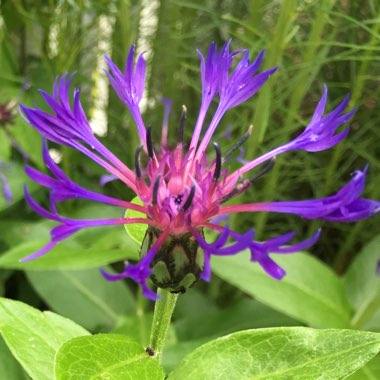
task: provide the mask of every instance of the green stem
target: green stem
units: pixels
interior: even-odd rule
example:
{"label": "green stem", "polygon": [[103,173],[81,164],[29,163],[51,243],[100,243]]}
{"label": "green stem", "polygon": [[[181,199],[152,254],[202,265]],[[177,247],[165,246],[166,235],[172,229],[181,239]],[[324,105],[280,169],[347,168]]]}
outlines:
{"label": "green stem", "polygon": [[163,289],[159,288],[158,293],[160,299],[156,302],[154,312],[150,339],[149,348],[153,350],[155,356],[160,359],[168,330],[169,328],[171,319],[178,296],[178,294],[174,294],[167,291]]}

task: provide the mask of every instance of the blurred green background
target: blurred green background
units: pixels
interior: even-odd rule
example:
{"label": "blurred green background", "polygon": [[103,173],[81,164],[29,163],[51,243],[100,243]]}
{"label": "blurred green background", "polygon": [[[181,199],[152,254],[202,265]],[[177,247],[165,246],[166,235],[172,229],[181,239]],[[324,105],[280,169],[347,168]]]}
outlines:
{"label": "blurred green background", "polygon": [[[351,93],[350,107],[358,107],[348,138],[336,147],[322,153],[291,152],[278,157],[275,167],[238,200],[244,202],[309,199],[333,194],[350,179],[350,173],[369,162],[369,171],[364,197],[380,199],[380,115],[378,101],[380,93],[380,5],[378,1],[319,0],[189,1],[150,0],[138,1],[56,1],[2,0],[0,4],[0,174],[7,176],[14,199],[8,204],[0,192],[0,295],[20,300],[41,309],[50,309],[94,331],[125,333],[147,345],[153,304],[143,299],[131,282],[108,283],[100,276],[98,268],[128,258],[137,258],[139,246],[126,235],[123,227],[101,228],[78,233],[41,259],[19,264],[19,259],[32,253],[48,241],[51,221],[41,220],[23,201],[23,184],[27,182],[33,195],[42,205],[48,206],[48,192],[27,180],[22,167],[25,162],[45,171],[41,158],[41,138],[18,114],[17,103],[45,107],[38,92],[39,88],[51,91],[56,75],[75,72],[74,84],[81,87],[83,106],[101,141],[130,167],[138,144],[136,129],[126,108],[109,87],[103,71],[105,52],[122,67],[131,44],[136,43],[138,52],[146,51],[148,70],[145,96],[142,105],[145,124],[152,125],[154,141],[159,141],[163,114],[162,97],[171,98],[173,105],[169,127],[173,140],[179,123],[182,103],[188,108],[187,137],[191,136],[201,97],[198,48],[205,54],[212,40],[220,46],[232,37],[232,49],[249,48],[252,58],[263,48],[266,52],[263,69],[279,65],[280,69],[251,100],[227,113],[214,136],[224,152],[253,124],[253,134],[245,144],[244,158],[248,160],[290,140],[308,123],[326,82],[329,89],[328,111],[337,105],[347,92]],[[179,301],[165,354],[164,367],[173,368],[186,353],[214,337],[245,328],[306,324],[315,327],[363,328],[380,332],[379,279],[374,269],[379,257],[380,237],[364,249],[343,279],[333,275],[329,268],[339,274],[344,273],[360,250],[378,234],[379,216],[358,223],[344,224],[302,220],[295,216],[258,214],[233,217],[229,223],[240,232],[255,227],[261,240],[294,229],[301,241],[322,225],[323,231],[320,241],[311,249],[312,255],[324,261],[327,266],[309,256],[300,254],[278,259],[289,273],[281,283],[271,280],[244,256],[216,259],[213,264],[215,272],[210,284],[200,282]],[[78,152],[50,144],[61,166],[72,179],[87,188],[130,200],[134,195],[117,180],[99,188],[99,179],[106,172]],[[64,215],[86,218],[120,215],[120,210],[79,200],[67,202],[59,207]],[[26,378],[6,346],[0,339],[0,374],[12,365]],[[233,170],[241,164],[234,161],[229,164]],[[230,127],[232,140],[224,135]]]}
{"label": "blurred green background", "polygon": [[[22,120],[17,111],[17,103],[43,105],[37,89],[51,90],[56,74],[76,72],[74,84],[81,87],[84,107],[92,123],[104,136],[99,138],[122,160],[131,166],[137,141],[136,131],[127,110],[105,82],[103,54],[108,53],[120,67],[124,64],[130,45],[136,42],[138,52],[146,51],[148,66],[146,94],[143,104],[145,123],[153,126],[153,135],[158,142],[163,114],[162,96],[174,100],[169,129],[176,129],[183,103],[189,110],[187,134],[189,138],[199,108],[201,92],[197,48],[205,53],[211,41],[221,44],[232,37],[232,49],[249,48],[253,58],[261,49],[267,50],[263,68],[279,65],[280,69],[252,99],[228,113],[221,123],[215,138],[225,151],[253,124],[254,130],[245,147],[245,160],[286,142],[306,125],[322,92],[323,82],[329,86],[328,110],[334,107],[347,92],[351,93],[350,107],[358,107],[349,137],[338,146],[326,152],[312,154],[292,152],[279,157],[273,170],[243,196],[243,201],[302,199],[324,196],[335,192],[348,180],[353,170],[370,164],[365,197],[380,199],[379,112],[380,7],[377,1],[262,1],[157,1],[37,1],[15,0],[1,2],[0,35],[0,102],[14,112],[14,117],[0,126],[0,144],[1,172],[9,178],[14,198],[10,206],[0,198],[1,248],[4,252],[26,241],[46,241],[50,224],[40,220],[26,206],[22,198],[22,185],[26,180],[22,172],[23,157],[20,151],[26,152],[32,165],[42,169],[40,136]],[[374,218],[354,224],[310,222],[292,216],[259,214],[243,216],[230,222],[238,231],[254,226],[262,239],[294,228],[300,237],[309,236],[319,225],[323,227],[322,237],[312,251],[339,273],[343,272],[358,250],[377,233],[379,220]],[[78,153],[67,148],[55,147],[62,166],[71,178],[92,189],[99,189],[98,182],[103,170]],[[106,184],[103,191],[128,200],[134,195],[119,183]],[[69,215],[78,210],[92,214],[83,201],[75,201],[62,206],[62,211]],[[32,185],[34,196],[43,203],[47,204],[47,191]],[[230,125],[233,139],[229,140],[222,136]]]}
{"label": "blurred green background", "polygon": [[[82,102],[93,124],[109,127],[103,142],[124,161],[131,165],[138,135],[126,109],[104,82],[104,53],[109,54],[119,65],[123,65],[130,45],[136,42],[138,51],[145,51],[149,66],[144,113],[145,122],[152,125],[158,140],[164,107],[158,100],[164,96],[173,100],[173,110],[170,121],[172,129],[177,127],[182,103],[189,109],[188,135],[196,118],[200,100],[199,61],[196,48],[205,53],[211,40],[221,44],[231,37],[233,49],[249,48],[253,57],[261,48],[266,50],[265,69],[279,64],[280,69],[254,98],[230,112],[220,125],[218,132],[221,138],[228,125],[232,126],[233,141],[221,141],[222,147],[229,147],[253,122],[255,130],[246,145],[245,160],[287,141],[307,123],[321,94],[323,82],[328,85],[330,110],[347,92],[351,93],[351,105],[359,108],[353,122],[350,136],[336,148],[318,154],[289,153],[279,158],[275,168],[248,193],[244,195],[245,200],[266,200],[303,199],[331,194],[347,181],[351,172],[369,162],[370,166],[365,196],[379,199],[379,134],[380,114],[378,110],[380,39],[379,4],[375,1],[195,1],[1,1],[0,38],[1,47],[0,72],[0,103],[15,102],[42,104],[37,89],[51,90],[56,74],[76,72],[74,83],[82,88]],[[378,219],[373,219],[354,224],[323,223],[324,233],[314,252],[339,270],[343,271],[351,257],[377,230]],[[28,154],[35,165],[41,166],[40,137],[24,122],[15,109],[16,115],[10,124],[2,125],[0,131],[0,158],[11,166],[21,162],[20,154],[11,146],[13,140]],[[308,223],[295,217],[258,215],[248,215],[233,224],[256,226],[262,238],[294,227],[301,234],[310,234],[320,222]],[[94,187],[102,171],[76,152],[58,147],[62,155],[62,165],[72,177]],[[34,218],[21,202],[15,202],[9,209],[1,199],[2,217],[13,220]],[[129,199],[133,195],[120,185],[110,184],[104,190]],[[12,184],[17,199],[18,189]],[[41,199],[47,194],[41,190]]]}

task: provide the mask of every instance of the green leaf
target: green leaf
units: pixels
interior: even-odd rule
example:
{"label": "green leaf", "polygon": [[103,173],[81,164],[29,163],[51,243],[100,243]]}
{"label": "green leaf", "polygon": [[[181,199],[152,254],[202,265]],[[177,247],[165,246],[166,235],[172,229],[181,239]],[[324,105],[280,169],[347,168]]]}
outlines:
{"label": "green leaf", "polygon": [[33,222],[22,220],[0,220],[0,229],[2,233],[0,237],[1,241],[5,242],[9,246],[15,246],[27,241],[37,240],[40,241],[43,239],[49,239],[50,235],[49,234],[52,225],[51,221],[45,220],[38,222]]}
{"label": "green leaf", "polygon": [[111,333],[118,334],[124,334],[140,343],[141,345],[146,346],[149,344],[150,334],[150,330],[152,325],[153,317],[153,313],[151,312],[145,313],[141,307],[138,314],[129,316],[125,316],[119,323],[117,327]]}
{"label": "green leaf", "polygon": [[205,337],[214,338],[238,331],[246,329],[266,327],[289,326],[295,326],[300,324],[296,321],[254,300],[243,300],[243,301],[224,309],[208,313],[204,315],[184,318],[174,323],[177,337],[180,340],[191,340]]}
{"label": "green leaf", "polygon": [[92,331],[101,331],[108,330],[115,326],[121,317],[126,314],[135,313],[134,300],[131,293],[125,283],[121,282],[107,282],[97,268],[89,270],[73,271],[28,271],[27,276],[33,287],[46,303],[56,312],[70,319]]}
{"label": "green leaf", "polygon": [[380,332],[380,309],[377,310],[377,311],[370,316],[368,318],[363,325],[363,329],[376,332]]}
{"label": "green leaf", "polygon": [[[125,228],[130,237],[141,246],[144,239],[147,228],[147,224],[141,224],[138,223],[134,224],[129,224],[125,225]],[[146,215],[140,212],[134,210],[128,209],[127,210],[124,217],[129,218],[144,218],[147,216]],[[132,203],[139,205],[143,205],[143,203],[139,197],[134,197],[131,202]]]}
{"label": "green leaf", "polygon": [[351,310],[344,293],[341,281],[326,265],[314,258],[304,253],[299,253],[291,255],[277,255],[275,259],[287,272],[286,276],[280,281],[271,278],[264,272],[258,264],[250,262],[249,252],[230,257],[213,257],[212,267],[214,272],[223,279],[256,298],[261,302],[298,320],[315,327],[329,327],[344,328],[350,326],[350,320]]}
{"label": "green leaf", "polygon": [[0,372],[2,379],[17,380],[26,380],[28,377],[12,354],[1,336],[0,337]]}
{"label": "green leaf", "polygon": [[33,379],[40,380],[49,380],[53,379],[53,371],[54,357],[59,347],[66,341],[78,336],[86,335],[89,333],[80,326],[69,320],[51,312],[42,312],[23,303],[3,298],[0,298],[0,331],[7,345],[15,357]]}
{"label": "green leaf", "polygon": [[217,307],[207,295],[198,290],[194,287],[191,291],[187,292],[185,297],[179,297],[174,311],[174,319],[178,320],[182,318],[188,319],[189,318],[196,317],[213,312],[218,311]]}
{"label": "green leaf", "polygon": [[[344,284],[347,296],[356,311],[355,312],[352,319],[352,325],[356,328],[367,328],[371,323],[371,319],[380,308],[380,277],[377,273],[377,267],[380,256],[380,235],[374,239],[358,254],[348,270],[344,278]],[[380,324],[377,326],[380,328]]]}
{"label": "green leaf", "polygon": [[30,189],[36,188],[36,184],[32,183],[27,177],[24,171],[23,166],[14,162],[10,162],[1,169],[3,174],[6,176],[12,195],[12,200],[9,205],[6,200],[2,193],[0,191],[0,211],[18,202],[24,198],[24,193],[23,188],[25,183],[28,183]]}
{"label": "green leaf", "polygon": [[167,373],[169,373],[174,370],[185,356],[189,354],[202,345],[210,341],[211,337],[204,338],[191,340],[182,342],[178,342],[171,344],[165,345],[162,356],[161,360],[161,364]]}
{"label": "green leaf", "polygon": [[162,365],[167,370],[171,370],[177,366],[180,360],[200,345],[218,337],[234,332],[246,329],[262,327],[288,326],[299,325],[296,321],[254,300],[245,299],[236,304],[224,309],[219,310],[197,315],[191,315],[176,321],[174,325],[176,336],[179,342],[170,343],[166,344],[164,350],[162,358]]}
{"label": "green leaf", "polygon": [[0,129],[0,162],[7,161],[9,160],[11,152],[11,145],[4,129]]}
{"label": "green leaf", "polygon": [[113,380],[128,379],[133,380],[137,379],[142,380],[159,380],[164,379],[165,375],[156,358],[149,356],[141,345],[133,340],[123,335],[109,334],[101,334],[88,337],[79,337],[65,343],[59,350],[55,359],[55,370],[56,380],[101,379]]}
{"label": "green leaf", "polygon": [[346,378],[349,380],[377,380],[379,376],[380,372],[380,356],[378,355],[374,358],[363,367],[356,372],[352,375]]}
{"label": "green leaf", "polygon": [[135,244],[130,238],[130,243],[131,250],[120,249],[119,247],[105,249],[101,246],[97,246],[95,241],[93,247],[85,248],[78,247],[78,244],[74,245],[74,241],[62,242],[47,254],[35,260],[24,262],[19,262],[19,260],[33,253],[45,245],[47,241],[33,241],[23,243],[5,252],[0,258],[0,268],[35,270],[68,269],[75,269],[98,268],[102,266],[128,258],[136,258]]}
{"label": "green leaf", "polygon": [[227,379],[231,380],[250,379],[290,379],[339,379],[352,373],[361,367],[380,351],[380,334],[350,330],[316,330],[309,328],[297,327],[279,328],[251,330],[235,333],[215,340],[200,347],[186,357],[176,369],[169,375],[169,380],[184,380],[188,379],[217,380]]}
{"label": "green leaf", "polygon": [[[148,346],[150,338],[150,333],[153,320],[153,312],[144,312],[140,306],[137,315],[127,316],[122,319],[119,324],[111,333],[118,334],[122,334],[126,335],[139,343],[143,346]],[[177,343],[177,338],[174,329],[172,325],[170,325],[165,339],[165,345],[172,345]]]}
{"label": "green leaf", "polygon": [[[33,128],[20,116],[15,118],[15,123],[12,129],[12,134],[20,148],[23,149],[38,167],[43,168],[45,166],[42,159],[42,142],[41,135]],[[23,104],[31,103],[25,98],[23,101]]]}

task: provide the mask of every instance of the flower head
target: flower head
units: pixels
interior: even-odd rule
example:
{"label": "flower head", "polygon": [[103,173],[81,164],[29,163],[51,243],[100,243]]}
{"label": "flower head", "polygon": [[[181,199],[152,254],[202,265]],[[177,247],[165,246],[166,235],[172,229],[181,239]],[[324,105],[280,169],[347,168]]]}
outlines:
{"label": "flower head", "polygon": [[[25,169],[31,179],[50,189],[50,211],[39,206],[26,190],[26,200],[37,213],[60,224],[51,231],[51,240],[45,247],[23,260],[34,259],[44,254],[61,241],[83,228],[107,225],[145,223],[147,230],[141,251],[140,261],[134,264],[127,263],[124,272],[117,274],[102,273],[109,280],[132,279],[141,286],[146,297],[155,299],[156,295],[148,286],[147,282],[150,277],[155,284],[175,292],[183,292],[200,277],[207,281],[211,275],[210,259],[212,255],[233,255],[247,248],[251,253],[251,261],[257,263],[272,277],[279,279],[286,273],[274,261],[270,254],[288,254],[310,247],[319,238],[320,230],[300,243],[289,244],[295,234],[291,232],[265,241],[255,241],[255,231],[251,229],[242,234],[215,223],[218,218],[237,212],[274,212],[295,214],[303,218],[347,222],[363,219],[379,211],[380,202],[361,198],[366,171],[357,170],[351,181],[335,194],[322,199],[294,201],[223,205],[243,192],[260,176],[266,173],[273,166],[275,156],[291,150],[320,151],[334,146],[347,135],[348,129],[336,134],[337,129],[351,118],[354,111],[343,114],[349,98],[324,117],[327,98],[326,88],[311,120],[302,133],[293,140],[251,161],[247,161],[232,174],[224,166],[227,156],[239,149],[250,134],[251,129],[224,155],[217,143],[213,142],[210,152],[206,151],[225,112],[252,97],[278,68],[258,72],[263,56],[262,51],[252,63],[247,50],[230,52],[230,40],[220,50],[212,43],[206,58],[199,52],[201,64],[202,98],[199,113],[189,146],[184,143],[184,133],[187,111],[184,106],[179,126],[178,141],[174,147],[170,147],[167,140],[170,101],[164,98],[165,110],[161,146],[157,147],[152,138],[151,128],[146,128],[139,109],[139,103],[143,95],[146,64],[141,54],[134,65],[134,46],[130,49],[124,73],[107,57],[109,80],[117,94],[129,109],[137,125],[140,145],[135,152],[135,164],[133,170],[125,165],[94,136],[80,103],[79,90],[75,90],[72,105],[69,100],[70,77],[57,78],[52,95],[41,92],[52,113],[21,105],[21,110],[27,122],[38,131],[45,139],[77,149],[108,171],[107,178],[118,179],[137,194],[141,201],[140,205],[87,190],[70,180],[50,157],[45,140],[43,157],[51,176],[29,167]],[[136,218],[96,219],[76,220],[58,215],[55,204],[73,198],[81,198],[141,212],[146,217]],[[208,125],[204,123],[211,102],[219,98],[217,108]],[[219,234],[214,242],[206,242],[204,232],[208,229]],[[262,170],[255,176],[244,178],[245,174],[264,163]],[[232,62],[237,59],[237,63],[232,69]]]}

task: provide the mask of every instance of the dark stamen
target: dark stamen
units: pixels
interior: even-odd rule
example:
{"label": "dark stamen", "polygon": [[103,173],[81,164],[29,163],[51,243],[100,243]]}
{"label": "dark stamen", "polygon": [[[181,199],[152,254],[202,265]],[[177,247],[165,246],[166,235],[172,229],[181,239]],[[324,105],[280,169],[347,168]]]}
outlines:
{"label": "dark stamen", "polygon": [[244,144],[247,139],[248,139],[252,132],[253,126],[251,125],[248,130],[234,146],[229,150],[227,152],[224,157],[223,156],[222,163],[223,163],[227,160],[228,160],[231,155]]}
{"label": "dark stamen", "polygon": [[156,205],[157,203],[158,192],[160,181],[161,176],[157,176],[157,177],[154,183],[153,190],[152,201],[153,205]]}
{"label": "dark stamen", "polygon": [[215,141],[213,144],[216,154],[215,164],[215,168],[213,177],[214,181],[217,181],[219,178],[221,170],[222,160],[221,150],[219,146]]}
{"label": "dark stamen", "polygon": [[134,156],[135,162],[135,170],[137,178],[141,178],[141,176],[142,174],[139,160],[140,154],[143,148],[143,146],[139,146],[141,147],[138,147],[135,153],[135,158]]}
{"label": "dark stamen", "polygon": [[194,198],[195,192],[195,185],[193,184],[190,191],[189,195],[184,205],[183,206],[183,210],[186,211],[188,210],[191,205]]}
{"label": "dark stamen", "polygon": [[154,157],[154,153],[152,140],[151,131],[151,126],[149,126],[146,131],[146,142],[148,154],[150,158],[152,158]]}
{"label": "dark stamen", "polygon": [[248,189],[253,183],[255,181],[270,171],[273,167],[274,166],[276,157],[273,158],[267,162],[264,168],[257,174],[250,179],[249,180],[245,180],[238,184],[236,186],[231,192],[220,199],[220,203],[223,203],[240,194]]}
{"label": "dark stamen", "polygon": [[273,167],[275,163],[276,159],[276,157],[273,157],[267,162],[261,171],[250,179],[249,181],[251,184],[259,178],[261,177],[270,171]]}
{"label": "dark stamen", "polygon": [[187,116],[187,109],[185,105],[182,106],[182,111],[180,121],[180,125],[178,135],[178,143],[182,144],[184,139],[184,132],[185,124]]}

